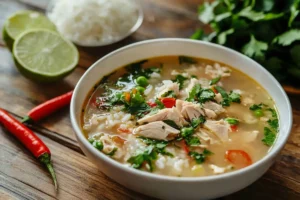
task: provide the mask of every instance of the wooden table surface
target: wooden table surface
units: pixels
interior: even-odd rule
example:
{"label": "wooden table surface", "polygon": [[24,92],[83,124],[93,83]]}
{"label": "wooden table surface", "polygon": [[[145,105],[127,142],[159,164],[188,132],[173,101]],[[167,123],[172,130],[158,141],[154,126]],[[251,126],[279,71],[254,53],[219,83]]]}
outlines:
{"label": "wooden table surface", "polygon": [[[66,108],[38,124],[31,127],[42,140],[48,145],[52,152],[52,157],[59,184],[59,193],[55,193],[51,178],[46,171],[18,141],[4,130],[1,125],[0,129],[0,199],[110,199],[152,199],[127,189],[110,179],[97,169],[95,165],[86,158],[79,147],[69,120],[69,109]],[[98,48],[80,48],[80,61],[75,71],[61,82],[47,85],[37,84],[23,77],[15,68],[10,52],[0,38],[0,106],[19,119],[35,106],[51,98],[71,90],[88,67],[94,62],[105,54],[129,43],[153,38],[170,37],[189,37],[196,28],[206,28],[197,19],[196,9],[202,0],[141,0],[145,14],[145,19],[140,29],[133,35],[120,43],[110,46]],[[274,164],[264,176],[250,186],[236,193],[221,199],[300,199],[300,96],[289,95],[293,108],[294,123],[290,138]],[[48,0],[0,0],[0,24],[1,28],[6,17],[18,10],[27,9],[44,10]]]}

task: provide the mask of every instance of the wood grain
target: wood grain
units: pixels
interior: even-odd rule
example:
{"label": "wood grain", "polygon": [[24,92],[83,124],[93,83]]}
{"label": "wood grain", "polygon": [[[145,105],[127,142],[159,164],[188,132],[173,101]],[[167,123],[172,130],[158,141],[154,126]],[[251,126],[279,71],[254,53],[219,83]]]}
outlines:
{"label": "wood grain", "polygon": [[[149,198],[129,190],[111,180],[100,172],[83,154],[76,141],[69,119],[69,109],[66,108],[37,124],[30,126],[47,143],[53,153],[53,160],[58,177],[60,188],[59,195],[55,195],[50,177],[41,165],[12,137],[0,127],[0,199],[146,199]],[[162,37],[189,37],[196,28],[200,27],[209,32],[209,27],[204,27],[197,19],[196,10],[201,0],[140,0],[145,14],[145,21],[139,30],[129,38],[111,46],[95,48],[89,48],[79,47],[80,53],[80,61],[76,70],[63,81],[53,84],[37,84],[25,78],[16,70],[10,53],[0,39],[0,107],[4,108],[10,112],[19,119],[23,116],[33,107],[53,97],[71,90],[88,67],[99,58],[112,51],[127,44],[147,39]],[[293,108],[294,124],[290,138],[273,166],[263,177],[250,186],[232,195],[221,198],[226,200],[237,199],[300,199],[300,97],[296,95],[289,95]],[[0,0],[0,25],[1,27],[6,17],[18,10],[27,9],[36,9],[43,10],[48,0]]]}

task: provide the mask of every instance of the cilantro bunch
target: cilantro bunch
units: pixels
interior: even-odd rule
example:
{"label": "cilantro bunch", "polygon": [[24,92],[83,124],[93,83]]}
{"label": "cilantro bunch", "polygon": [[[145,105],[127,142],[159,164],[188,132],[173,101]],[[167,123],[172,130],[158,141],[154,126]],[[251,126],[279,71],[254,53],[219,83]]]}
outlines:
{"label": "cilantro bunch", "polygon": [[300,0],[216,0],[211,3],[206,2],[199,7],[199,19],[205,24],[209,24],[213,31],[211,34],[207,35],[201,30],[197,30],[191,38],[209,41],[232,48],[252,58],[261,64],[275,76],[280,81],[291,81],[295,82],[300,79]]}

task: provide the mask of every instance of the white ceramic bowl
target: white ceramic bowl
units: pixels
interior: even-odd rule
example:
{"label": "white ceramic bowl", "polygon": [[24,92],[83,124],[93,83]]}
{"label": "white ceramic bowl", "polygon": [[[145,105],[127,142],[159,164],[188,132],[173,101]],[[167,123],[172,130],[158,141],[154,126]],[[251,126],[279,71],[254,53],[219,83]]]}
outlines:
{"label": "white ceramic bowl", "polygon": [[[215,44],[186,39],[171,39],[157,39],[140,42],[126,46],[111,53],[99,60],[89,68],[79,81],[74,91],[71,103],[71,120],[79,144],[86,156],[94,162],[100,169],[105,174],[126,187],[144,194],[163,199],[207,199],[214,198],[230,194],[244,188],[254,182],[266,172],[275,160],[276,156],[283,147],[289,135],[292,124],[292,112],[290,103],[288,98],[281,86],[270,73],[257,63],[245,56],[235,51]],[[81,116],[84,101],[92,87],[104,76],[125,65],[136,61],[153,57],[166,55],[184,55],[209,59],[225,63],[249,75],[267,90],[274,100],[279,112],[279,121],[280,129],[275,144],[265,157],[247,168],[219,175],[204,177],[172,177],[153,174],[124,166],[116,161],[103,154],[92,146],[83,135],[81,129]]]}

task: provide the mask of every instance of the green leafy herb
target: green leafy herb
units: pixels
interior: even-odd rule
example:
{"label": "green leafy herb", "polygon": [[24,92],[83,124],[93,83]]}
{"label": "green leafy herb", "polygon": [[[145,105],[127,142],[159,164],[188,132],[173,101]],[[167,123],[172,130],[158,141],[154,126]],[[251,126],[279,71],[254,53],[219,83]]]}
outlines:
{"label": "green leafy herb", "polygon": [[158,153],[172,157],[174,157],[174,155],[169,152],[168,153],[165,149],[168,144],[168,141],[159,140],[151,139],[144,137],[138,137],[140,138],[148,145],[150,145],[154,146],[155,149],[154,150]]}
{"label": "green leafy herb", "polygon": [[212,155],[212,152],[208,151],[210,150],[204,149],[203,153],[199,153],[194,151],[190,151],[189,154],[196,162],[198,164],[203,164],[201,163],[205,162],[206,158],[210,155]]}
{"label": "green leafy herb", "polygon": [[274,129],[276,131],[277,131],[279,126],[278,119],[277,118],[275,119],[271,120],[273,119],[271,119],[267,121],[270,127]]}
{"label": "green leafy herb", "polygon": [[268,108],[267,111],[269,111],[273,114],[272,115],[273,118],[277,118],[277,114],[275,109],[271,108]]}
{"label": "green leafy herb", "polygon": [[197,62],[197,61],[190,57],[186,56],[180,56],[178,57],[179,61],[179,64],[187,63],[192,64],[196,64]]}
{"label": "green leafy herb", "polygon": [[126,161],[132,164],[132,167],[137,169],[141,168],[143,163],[145,162],[149,165],[150,169],[150,171],[152,171],[154,170],[153,163],[157,158],[157,153],[154,149],[154,146],[150,145],[151,146],[148,146],[144,152],[139,152],[134,156],[131,157]]}
{"label": "green leafy herb", "polygon": [[201,144],[199,138],[197,137],[192,136],[190,137],[185,138],[186,144],[189,146],[196,146],[200,144]]}
{"label": "green leafy herb", "polygon": [[214,88],[220,93],[223,99],[222,103],[221,101],[222,106],[230,106],[231,101],[230,100],[229,96],[225,90],[225,89],[219,86],[215,86]]}
{"label": "green leafy herb", "polygon": [[200,94],[201,90],[201,86],[200,84],[196,84],[192,89],[189,94],[189,96],[186,100],[191,102],[194,101],[195,101],[196,97]]}
{"label": "green leafy herb", "polygon": [[176,95],[174,91],[172,90],[171,90],[167,92],[160,96],[163,97],[169,97],[176,98]]}
{"label": "green leafy herb", "polygon": [[179,74],[180,75],[176,75],[175,80],[174,78],[173,82],[177,82],[179,84],[179,88],[182,89],[184,84],[184,81],[188,79],[188,78],[183,76]]}
{"label": "green leafy herb", "polygon": [[210,81],[209,84],[212,85],[216,84],[221,80],[221,76],[219,76],[215,78]]}
{"label": "green leafy herb", "polygon": [[229,98],[231,102],[240,103],[241,103],[240,94],[236,93],[231,91],[229,95]]}
{"label": "green leafy herb", "polygon": [[194,132],[194,131],[193,127],[185,127],[181,129],[180,132],[182,137],[185,138],[191,136]]}
{"label": "green leafy herb", "polygon": [[165,106],[159,99],[155,99],[155,102],[157,106],[157,108],[161,109],[165,108]]}
{"label": "green leafy herb", "polygon": [[206,120],[204,116],[201,115],[199,118],[194,118],[191,120],[191,124],[194,129],[195,129],[201,124],[205,123]]}
{"label": "green leafy herb", "polygon": [[203,103],[207,101],[213,100],[215,96],[215,92],[214,94],[213,90],[209,89],[203,89],[200,94],[199,96],[199,100],[202,104]]}
{"label": "green leafy herb", "polygon": [[[213,32],[209,33],[199,30],[196,31],[192,38],[216,43],[223,45],[245,54],[258,62],[268,70],[280,81],[290,82],[290,84],[299,85],[300,73],[300,13],[300,0],[246,0],[216,0],[202,3],[199,7],[198,12],[200,21],[205,24],[209,24]],[[223,104],[228,104],[228,99]]]}
{"label": "green leafy herb", "polygon": [[226,118],[225,121],[226,121],[231,125],[237,125],[239,122],[239,120],[234,118]]}
{"label": "green leafy herb", "polygon": [[163,122],[174,128],[178,130],[180,130],[180,127],[172,120],[163,120]]}
{"label": "green leafy herb", "polygon": [[270,128],[266,127],[264,129],[264,138],[262,140],[263,143],[268,146],[272,146],[276,138],[276,135]]}
{"label": "green leafy herb", "polygon": [[253,104],[252,107],[251,105],[249,109],[253,111],[256,110],[260,109],[261,110],[263,106],[263,104],[261,103],[259,104]]}

